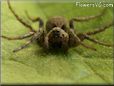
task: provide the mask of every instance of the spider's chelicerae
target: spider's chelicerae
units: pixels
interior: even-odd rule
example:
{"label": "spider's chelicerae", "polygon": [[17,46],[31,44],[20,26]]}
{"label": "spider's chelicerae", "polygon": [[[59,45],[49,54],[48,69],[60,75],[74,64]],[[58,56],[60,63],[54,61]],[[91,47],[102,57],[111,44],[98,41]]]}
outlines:
{"label": "spider's chelicerae", "polygon": [[113,26],[113,22],[112,21],[108,23],[107,23],[99,28],[93,30],[93,31],[82,33],[76,33],[74,30],[74,22],[82,22],[87,21],[100,17],[105,13],[105,9],[100,13],[96,15],[92,16],[85,17],[81,17],[73,18],[68,21],[64,18],[60,16],[56,16],[49,19],[46,23],[46,29],[44,29],[44,24],[43,20],[39,17],[35,18],[31,18],[28,14],[27,12],[27,14],[28,18],[33,22],[39,22],[39,26],[38,31],[35,31],[32,27],[32,26],[22,20],[15,12],[12,8],[8,0],[8,6],[10,10],[18,21],[30,30],[30,33],[26,34],[22,36],[15,37],[11,37],[3,36],[3,35],[0,37],[10,40],[19,40],[24,39],[30,37],[31,37],[29,41],[25,44],[18,48],[13,51],[14,52],[16,52],[20,50],[25,48],[32,43],[34,42],[32,41],[37,41],[38,44],[46,49],[57,50],[67,51],[68,49],[72,47],[76,47],[80,45],[81,45],[86,48],[93,50],[97,50],[96,49],[83,43],[83,39],[84,40],[86,39],[90,41],[104,46],[110,47],[114,46],[112,44],[108,44],[103,42],[101,42],[95,39],[90,37],[92,35],[94,35],[100,33],[104,31],[110,27]]}

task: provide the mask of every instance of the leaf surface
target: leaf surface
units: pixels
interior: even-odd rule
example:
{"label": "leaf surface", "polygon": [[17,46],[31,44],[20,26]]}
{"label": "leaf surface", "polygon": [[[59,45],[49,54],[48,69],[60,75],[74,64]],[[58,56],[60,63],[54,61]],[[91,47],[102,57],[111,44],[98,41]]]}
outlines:
{"label": "leaf surface", "polygon": [[[112,84],[113,82],[113,49],[111,48],[104,47],[100,45],[92,43],[89,41],[84,41],[85,43],[94,47],[98,50],[96,51],[92,51],[81,46],[70,49],[69,50],[67,54],[48,53],[42,52],[41,48],[35,43],[34,43],[27,48],[20,51],[16,53],[13,53],[12,50],[24,44],[29,39],[14,41],[10,41],[3,39],[2,40],[2,83],[37,83],[41,84],[42,83],[54,83],[61,84],[59,83],[74,84]],[[37,17],[37,16],[41,17],[44,21],[45,23],[50,17],[55,16],[63,16],[67,19],[70,19],[74,17],[81,16],[85,16],[94,15],[100,12],[103,8],[95,7],[97,8],[83,7],[77,7],[76,8],[75,3],[39,3],[31,2],[33,3],[27,2],[12,2],[11,4],[16,13],[25,21],[29,23],[30,23],[25,14],[25,10],[27,10],[32,17]],[[24,27],[23,25],[19,23],[13,15],[8,8],[6,1],[2,2],[2,14],[1,12],[2,20],[2,34],[6,35],[7,36],[16,36],[24,34],[29,32],[28,28]],[[77,32],[85,32],[94,30],[94,28],[98,27],[103,24],[112,20],[113,16],[113,12],[111,8],[109,8],[104,16],[100,18],[89,21],[91,22],[75,23],[75,28]],[[95,38],[108,43],[112,43],[113,39],[112,26],[111,28],[102,33],[92,36]],[[31,25],[37,30],[38,28],[38,23],[36,23]]]}

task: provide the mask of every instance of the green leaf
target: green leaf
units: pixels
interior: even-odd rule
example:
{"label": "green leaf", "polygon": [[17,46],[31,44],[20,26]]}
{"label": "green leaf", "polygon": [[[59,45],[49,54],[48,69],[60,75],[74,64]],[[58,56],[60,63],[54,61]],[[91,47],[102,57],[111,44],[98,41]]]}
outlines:
{"label": "green leaf", "polygon": [[[113,84],[113,50],[112,48],[104,47],[100,45],[92,43],[89,41],[85,41],[83,42],[94,47],[98,50],[96,51],[92,51],[81,46],[69,49],[68,53],[67,54],[57,53],[48,53],[42,52],[41,46],[40,48],[37,44],[38,43],[34,43],[27,48],[20,51],[16,53],[13,53],[12,50],[24,44],[29,39],[23,40],[10,41],[3,39],[2,40],[2,82],[3,84],[8,83],[12,84],[23,83],[34,83],[38,84],[47,83],[61,84],[59,83],[74,84]],[[32,17],[36,17],[38,16],[42,18],[45,22],[49,18],[53,16],[63,16],[67,19],[70,19],[77,16],[85,16],[94,15],[100,12],[103,8],[97,7],[77,7],[76,8],[75,3],[39,3],[32,2],[34,3],[28,2],[12,2],[11,4],[16,13],[25,21],[29,23],[30,23],[25,14],[25,10],[27,10]],[[2,34],[6,35],[7,36],[16,36],[24,34],[29,32],[28,28],[24,27],[23,25],[19,23],[13,15],[8,8],[7,3],[2,1],[2,14],[1,12],[2,20]],[[104,23],[111,21],[113,17],[112,8],[108,8],[106,15],[98,19],[91,20],[90,22],[76,23],[76,28],[77,32],[85,32],[94,30],[94,28],[98,27]],[[95,35],[94,37],[100,40],[104,41],[108,43],[112,43],[113,39],[112,26],[111,28],[102,33]],[[38,28],[38,24],[36,23],[31,25],[37,30]]]}

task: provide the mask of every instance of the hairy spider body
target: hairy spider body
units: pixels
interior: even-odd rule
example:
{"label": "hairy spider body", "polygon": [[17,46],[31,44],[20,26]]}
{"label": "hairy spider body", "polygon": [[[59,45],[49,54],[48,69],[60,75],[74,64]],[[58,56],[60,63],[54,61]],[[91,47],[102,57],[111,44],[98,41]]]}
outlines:
{"label": "hairy spider body", "polygon": [[87,39],[88,40],[95,43],[105,46],[109,47],[113,47],[113,45],[112,44],[108,44],[103,42],[101,42],[89,36],[94,35],[104,31],[110,27],[114,25],[113,21],[106,24],[92,31],[91,31],[84,33],[76,33],[75,30],[74,26],[74,22],[83,22],[87,21],[100,17],[105,13],[106,9],[105,9],[100,13],[96,15],[92,16],[84,17],[79,17],[73,18],[69,20],[66,20],[64,17],[58,16],[53,17],[49,19],[48,20],[46,23],[46,29],[44,28],[44,24],[43,20],[39,17],[35,18],[31,18],[28,14],[26,11],[26,13],[28,18],[33,22],[39,22],[39,27],[38,31],[35,31],[32,27],[32,26],[28,24],[22,19],[18,16],[12,8],[8,0],[8,6],[10,10],[18,21],[23,25],[28,28],[29,28],[30,31],[31,32],[22,36],[14,37],[8,37],[3,35],[0,37],[10,40],[19,40],[24,39],[30,37],[31,37],[29,41],[27,43],[20,47],[14,50],[13,52],[16,52],[20,50],[25,48],[32,43],[34,42],[32,41],[37,41],[39,45],[45,49],[58,50],[66,51],[70,48],[72,47],[76,47],[80,45],[81,45],[86,48],[93,50],[97,50],[96,49],[92,47],[87,45],[88,44],[83,43],[83,40]]}
{"label": "hairy spider body", "polygon": [[53,29],[54,27],[58,27],[66,31],[67,31],[67,26],[68,22],[64,17],[60,16],[57,16],[53,17],[49,19],[48,20],[46,23],[46,30],[49,31]]}
{"label": "hairy spider body", "polygon": [[47,45],[47,48],[52,49],[56,49],[57,51],[57,49],[61,50],[59,49],[67,51],[68,47],[69,36],[67,28],[67,24],[68,24],[66,19],[64,17],[58,16],[56,16],[51,18],[46,22],[46,28],[47,34],[46,38],[48,39],[45,39],[44,44],[45,42],[44,46]]}

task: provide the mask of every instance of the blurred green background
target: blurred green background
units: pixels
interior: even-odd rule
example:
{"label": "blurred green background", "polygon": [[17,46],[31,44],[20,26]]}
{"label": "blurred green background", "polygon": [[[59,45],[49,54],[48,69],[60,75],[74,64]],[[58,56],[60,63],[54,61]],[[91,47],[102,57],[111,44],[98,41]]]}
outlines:
{"label": "blurred green background", "polygon": [[[10,41],[3,39],[2,40],[2,83],[5,84],[5,83],[16,84],[20,83],[21,84],[25,83],[28,84],[43,84],[41,83],[48,84],[48,83],[55,84],[112,84],[113,82],[113,50],[112,48],[108,48],[88,41],[84,41],[85,43],[94,47],[98,50],[96,51],[92,51],[81,46],[76,47],[69,50],[67,54],[55,53],[48,53],[42,52],[41,48],[35,43],[34,43],[27,48],[20,51],[16,53],[13,53],[12,50],[24,44],[29,39],[14,41]],[[55,16],[63,16],[67,19],[68,19],[79,16],[86,16],[98,14],[104,8],[96,7],[77,7],[74,2],[69,3],[65,2],[61,3],[48,3],[26,2],[28,1],[21,2],[17,1],[19,2],[11,2],[11,4],[16,13],[25,21],[28,23],[31,23],[27,18],[25,14],[25,10],[27,10],[32,17],[37,17],[37,16],[41,17],[44,21],[45,23],[50,17]],[[4,0],[1,5],[2,13],[1,11],[2,25],[2,34],[3,34],[7,36],[15,36],[22,35],[29,32],[29,30],[17,21],[15,17],[13,15],[8,8],[7,4]],[[103,16],[100,18],[92,20],[88,22],[79,23],[75,23],[75,29],[79,32],[84,32],[91,31],[100,26],[103,24],[107,23],[112,20],[113,16],[113,13],[112,8],[108,8],[107,13]],[[104,41],[108,43],[113,43],[113,35],[112,26],[111,28],[102,33],[98,34],[94,36],[93,37],[99,40]],[[37,30],[38,28],[38,24],[36,23],[31,25]]]}

